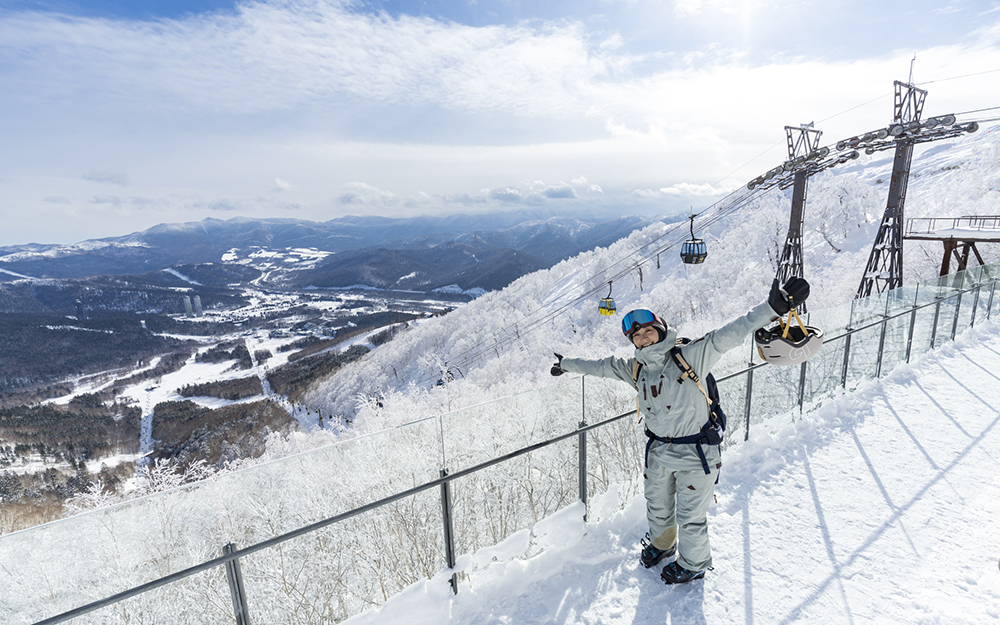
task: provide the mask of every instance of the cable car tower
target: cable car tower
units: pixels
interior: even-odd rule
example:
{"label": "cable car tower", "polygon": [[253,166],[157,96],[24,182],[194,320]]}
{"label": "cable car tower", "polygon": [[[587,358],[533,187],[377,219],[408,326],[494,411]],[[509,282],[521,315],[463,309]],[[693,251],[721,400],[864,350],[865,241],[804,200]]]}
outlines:
{"label": "cable car tower", "polygon": [[921,126],[920,118],[927,92],[911,84],[894,81],[895,94],[893,123],[889,129],[889,134],[897,138],[895,142],[895,153],[886,208],[855,299],[871,296],[873,289],[878,294],[902,286],[903,268],[903,227],[905,199],[912,156],[914,141],[906,135],[906,131],[920,130]]}
{"label": "cable car tower", "polygon": [[[808,178],[814,173],[810,168],[801,166],[805,164],[810,157],[819,154],[822,131],[816,130],[811,122],[797,127],[785,126],[788,152],[788,159],[782,167],[787,171],[794,171],[792,201],[789,226],[776,275],[779,284],[784,284],[790,277],[803,277],[802,230]],[[797,306],[798,312],[806,312],[804,303]]]}

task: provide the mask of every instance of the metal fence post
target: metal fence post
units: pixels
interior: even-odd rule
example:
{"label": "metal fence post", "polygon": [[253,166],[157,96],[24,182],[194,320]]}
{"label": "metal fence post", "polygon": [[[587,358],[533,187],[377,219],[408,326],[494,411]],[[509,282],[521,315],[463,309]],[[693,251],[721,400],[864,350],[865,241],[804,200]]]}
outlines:
{"label": "metal fence post", "polygon": [[957,328],[959,319],[962,300],[962,292],[959,292],[956,307],[951,333],[951,340],[953,341],[956,335]]}
{"label": "metal fence post", "polygon": [[[845,339],[845,350],[842,368],[842,379],[841,383],[842,387],[846,389],[846,383],[848,370],[850,346],[851,346],[851,341],[853,334],[849,333]],[[851,328],[846,328],[847,332],[851,332]]]}
{"label": "metal fence post", "polygon": [[881,328],[880,338],[876,370],[876,379],[880,377],[882,363],[884,350],[885,334],[886,336],[887,319],[884,318]]}
{"label": "metal fence post", "polygon": [[988,321],[991,318],[992,306],[997,281],[994,279],[991,284],[991,289],[990,296],[988,301],[987,310],[987,317]]}
{"label": "metal fence post", "polygon": [[913,335],[915,327],[915,322],[917,307],[915,303],[913,309],[911,313],[911,318],[909,328],[907,345],[906,352],[906,357],[905,361],[909,364],[913,339]]}
{"label": "metal fence post", "polygon": [[[749,436],[752,392],[753,378],[754,369],[750,368],[747,374],[747,381],[745,399],[745,420],[746,424],[745,429],[745,435],[744,440],[747,441]],[[752,360],[749,364],[752,366]]]}
{"label": "metal fence post", "polygon": [[[579,489],[580,499],[584,506],[584,512],[583,519],[586,524],[588,518],[588,513],[587,506],[588,502],[587,479],[587,433],[584,431],[579,434],[578,451]],[[585,377],[581,377],[582,413],[579,426],[582,430],[586,425],[585,386]]]}
{"label": "metal fence post", "polygon": [[[236,625],[250,625],[250,621],[246,595],[241,570],[238,559],[233,559],[225,562],[225,567],[233,604]],[[222,548],[223,555],[229,555],[235,551],[235,546],[232,542]]]}
{"label": "metal fence post", "polygon": [[974,326],[977,313],[978,306],[978,302],[980,297],[981,288],[981,284],[977,284],[977,286],[972,306],[972,310],[970,322],[970,327]]}
{"label": "metal fence post", "polygon": [[936,337],[940,311],[940,306],[941,300],[939,296],[935,305],[935,310],[934,319],[932,327],[931,337],[930,342],[930,348],[932,351],[935,347]]}
{"label": "metal fence post", "polygon": [[806,372],[807,362],[803,361],[801,365],[800,372],[800,382],[798,403],[800,412],[800,414],[802,413],[804,400],[804,393],[806,378]]}
{"label": "metal fence post", "polygon": [[[455,555],[454,536],[452,518],[452,508],[450,498],[450,481],[445,481],[441,485],[442,517],[443,515],[445,550],[446,562],[448,569],[454,569],[455,563]],[[451,577],[450,582],[454,594],[458,593],[457,580],[457,573],[453,573]],[[440,475],[442,478],[447,477],[448,473],[446,468],[441,468]]]}

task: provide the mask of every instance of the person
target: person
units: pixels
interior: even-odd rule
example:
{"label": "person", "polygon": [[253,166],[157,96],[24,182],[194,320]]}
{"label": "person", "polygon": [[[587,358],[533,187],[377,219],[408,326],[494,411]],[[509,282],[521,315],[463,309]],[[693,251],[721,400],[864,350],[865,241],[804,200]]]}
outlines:
{"label": "person", "polygon": [[[708,399],[694,380],[682,378],[683,371],[670,356],[678,333],[650,310],[638,309],[625,314],[621,329],[635,348],[634,357],[629,359],[610,357],[594,360],[556,356],[557,361],[551,368],[552,376],[570,372],[622,380],[636,388],[640,413],[645,417],[647,438],[644,478],[644,490],[649,528],[640,556],[641,564],[648,568],[676,554],[676,558],[662,569],[661,578],[668,584],[683,583],[702,578],[712,563],[707,521],[707,512],[721,466],[721,453],[718,445],[705,445],[672,441],[700,433],[709,420]],[[748,334],[771,323],[808,298],[810,285],[803,278],[793,277],[781,287],[774,280],[767,301],[755,307],[745,315],[689,343],[679,346],[680,354],[700,379],[704,379],[724,353],[741,345]]]}

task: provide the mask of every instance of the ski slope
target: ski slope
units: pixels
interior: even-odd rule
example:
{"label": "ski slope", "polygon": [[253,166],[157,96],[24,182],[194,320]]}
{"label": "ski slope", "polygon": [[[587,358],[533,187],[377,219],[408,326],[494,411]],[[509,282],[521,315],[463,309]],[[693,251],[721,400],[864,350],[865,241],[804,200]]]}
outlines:
{"label": "ski slope", "polygon": [[[996,532],[1000,492],[1000,325],[994,320],[970,330],[946,346],[830,402],[784,426],[752,430],[750,441],[728,451],[709,521],[716,567],[702,580],[670,588],[659,580],[660,565],[648,570],[638,565],[639,539],[646,530],[644,500],[637,496],[621,512],[597,499],[591,505],[592,524],[582,523],[583,504],[576,504],[493,547],[459,558],[457,570],[477,562],[482,568],[460,579],[458,595],[451,594],[448,570],[410,587],[381,606],[346,621],[352,625],[399,623],[414,625],[517,623],[614,624],[664,623],[859,624],[874,623],[944,625],[1000,622],[1000,535]],[[533,558],[502,562],[530,546],[545,549]]]}

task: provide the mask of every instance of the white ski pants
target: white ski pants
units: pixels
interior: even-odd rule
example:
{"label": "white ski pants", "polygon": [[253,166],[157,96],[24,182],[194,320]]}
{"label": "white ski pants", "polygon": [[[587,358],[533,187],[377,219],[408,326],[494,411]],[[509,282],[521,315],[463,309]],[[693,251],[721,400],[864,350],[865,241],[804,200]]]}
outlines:
{"label": "white ski pants", "polygon": [[703,469],[684,471],[674,471],[665,466],[657,456],[654,445],[649,454],[645,477],[644,490],[647,506],[647,517],[654,546],[660,549],[667,549],[677,541],[677,562],[687,570],[702,571],[712,566],[712,562],[707,520],[707,510],[714,497],[714,488],[719,466],[710,466],[712,472],[706,476]]}

